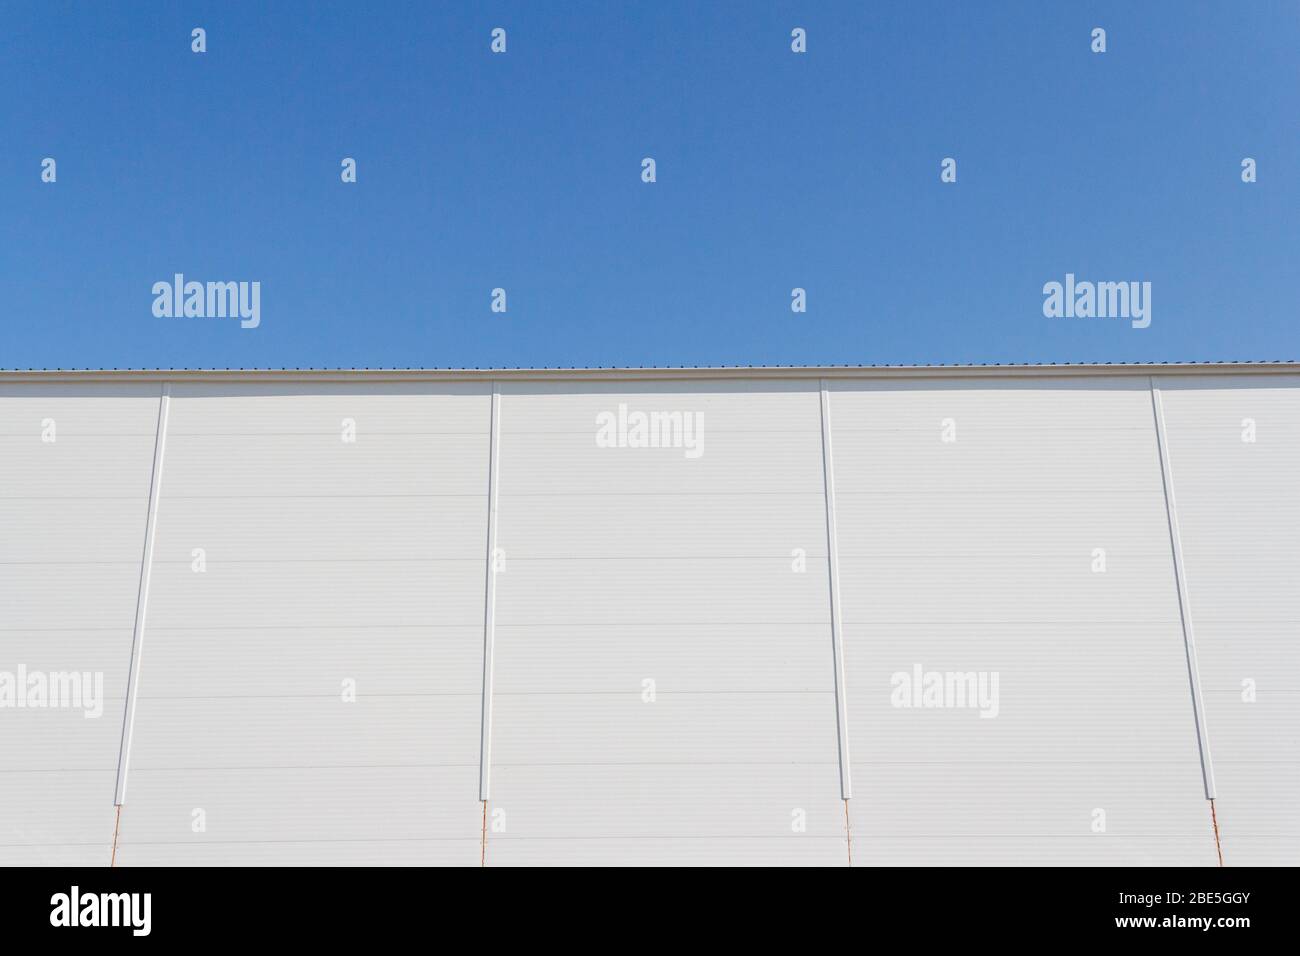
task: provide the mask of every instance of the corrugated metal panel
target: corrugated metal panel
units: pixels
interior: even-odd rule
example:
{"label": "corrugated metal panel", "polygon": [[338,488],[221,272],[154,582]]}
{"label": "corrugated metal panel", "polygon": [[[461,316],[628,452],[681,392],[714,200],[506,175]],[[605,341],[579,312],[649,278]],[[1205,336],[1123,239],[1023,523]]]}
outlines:
{"label": "corrugated metal panel", "polygon": [[[1208,807],[1202,793],[1149,393],[1146,381],[1096,381],[850,386],[832,393],[850,726],[855,786],[854,823],[868,862],[887,864],[1213,864]],[[922,673],[975,673],[998,678],[996,718],[982,718],[977,707],[896,707],[907,688],[896,676],[920,666]],[[1105,549],[1106,571],[1093,572],[1094,548]],[[1105,832],[1093,832],[1097,809],[1105,812]]]}
{"label": "corrugated metal panel", "polygon": [[82,700],[101,715],[87,719],[85,708],[0,708],[0,858],[7,864],[108,865],[113,821],[112,797],[159,400],[157,385],[0,385],[0,670],[12,675],[63,672],[102,674],[102,700]]}
{"label": "corrugated metal panel", "polygon": [[[704,384],[691,390],[661,385],[503,388],[499,543],[507,566],[498,579],[492,822],[506,828],[488,833],[489,864],[846,863],[844,819],[838,784],[817,390],[802,384]],[[678,411],[703,417],[703,454],[689,459],[682,448],[598,447],[597,415],[617,412],[620,402],[631,412]],[[793,571],[794,549],[806,551],[806,572]],[[642,699],[645,680],[654,681],[654,702]]]}
{"label": "corrugated metal panel", "polygon": [[1300,803],[1295,796],[1300,784],[1300,530],[1300,377],[1260,380],[1242,376],[1162,383],[1170,456],[1177,493],[1191,605],[1217,785],[1217,813],[1227,865],[1294,865],[1300,857]]}
{"label": "corrugated metal panel", "polygon": [[[128,798],[123,810],[118,856],[120,864],[395,863],[478,863],[479,823],[475,793],[477,771],[488,393],[480,384],[427,388],[399,385],[362,389],[350,386],[173,386]],[[346,680],[355,681],[356,702],[342,699]],[[195,572],[195,549],[203,549],[206,571]],[[194,832],[195,810],[205,813],[205,831]],[[355,441],[343,440],[348,424],[355,424]]]}

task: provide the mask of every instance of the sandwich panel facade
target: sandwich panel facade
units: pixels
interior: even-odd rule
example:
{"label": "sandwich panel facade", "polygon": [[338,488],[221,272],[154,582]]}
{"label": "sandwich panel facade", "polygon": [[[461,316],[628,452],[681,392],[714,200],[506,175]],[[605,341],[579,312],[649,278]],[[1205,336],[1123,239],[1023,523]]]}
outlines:
{"label": "sandwich panel facade", "polygon": [[11,865],[108,865],[114,820],[113,795],[159,408],[158,385],[0,385],[0,683],[0,784],[0,860]]}
{"label": "sandwich panel facade", "polygon": [[1215,773],[1217,817],[1226,865],[1293,865],[1300,856],[1300,815],[1295,795],[1300,785],[1300,586],[1300,377],[1209,376],[1160,382],[1161,390],[1209,739]]}
{"label": "sandwich panel facade", "polygon": [[855,801],[870,811],[853,816],[864,862],[886,864],[1211,864],[1215,858],[1208,808],[1202,789],[1150,393],[1146,379],[845,384],[831,394],[849,720]]}
{"label": "sandwich panel facade", "polygon": [[[847,862],[844,810],[839,798],[818,391],[804,383],[702,383],[688,385],[637,383],[511,387],[502,390],[498,543],[504,565],[497,578],[491,793],[487,859],[490,865],[549,863],[652,865],[702,863],[842,865]],[[639,414],[681,413],[691,441],[641,445],[635,436]]]}
{"label": "sandwich panel facade", "polygon": [[[1217,865],[1218,859],[1198,740],[1181,610],[1194,633],[1222,852],[1227,865],[1292,865],[1300,854],[1300,722],[1299,575],[1300,375],[1243,374],[751,377],[481,379],[213,381],[178,373],[169,393],[129,770],[116,848],[117,865],[418,864],[880,864]],[[163,382],[0,381],[0,863],[105,865],[112,849],[115,793]],[[838,583],[852,799],[842,800],[831,594]],[[31,706],[30,674],[78,686],[80,706]],[[1171,489],[1188,605],[1180,610],[1165,484]],[[1152,386],[1160,391],[1166,468],[1162,468]]]}
{"label": "sandwich panel facade", "polygon": [[241,387],[177,385],[172,390],[133,748],[117,858],[124,864],[477,864],[480,823],[476,799],[485,560],[489,388],[472,384],[441,387]]}

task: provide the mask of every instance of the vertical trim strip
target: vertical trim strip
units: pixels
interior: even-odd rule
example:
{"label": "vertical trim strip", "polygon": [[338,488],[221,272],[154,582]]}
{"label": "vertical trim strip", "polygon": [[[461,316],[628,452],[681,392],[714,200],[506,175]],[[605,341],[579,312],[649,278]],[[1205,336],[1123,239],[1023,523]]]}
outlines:
{"label": "vertical trim strip", "polygon": [[840,598],[836,514],[829,392],[826,379],[820,379],[821,436],[826,514],[829,578],[829,591],[834,669],[840,779],[842,799],[847,800],[851,798],[851,780],[842,633],[842,616]]}
{"label": "vertical trim strip", "polygon": [[1185,570],[1172,471],[1167,442],[1166,427],[1161,393],[1153,375],[1149,379],[1162,479],[1173,559],[1173,563],[1199,749],[1206,797],[1211,800],[1215,799],[1215,783],[1195,643],[1193,624]]}
{"label": "vertical trim strip", "polygon": [[483,673],[479,799],[485,803],[490,797],[491,747],[495,619],[498,490],[499,486],[500,394],[499,383],[493,380],[490,409],[487,545],[485,597]]}
{"label": "vertical trim strip", "polygon": [[170,384],[164,381],[161,386],[149,496],[132,644],[114,801],[116,806],[121,807],[125,800],[144,638],[160,491],[163,472],[164,454],[170,402]]}

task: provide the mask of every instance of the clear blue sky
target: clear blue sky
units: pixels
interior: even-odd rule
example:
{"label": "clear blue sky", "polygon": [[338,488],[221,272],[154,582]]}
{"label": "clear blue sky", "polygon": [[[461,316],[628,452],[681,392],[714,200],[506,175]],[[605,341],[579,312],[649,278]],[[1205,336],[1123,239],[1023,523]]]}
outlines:
{"label": "clear blue sky", "polygon": [[[644,2],[159,3],[5,3],[0,55],[0,367],[182,367],[779,364],[1300,359],[1300,4],[1293,2],[1014,3]],[[235,321],[154,317],[151,286],[179,271],[191,279],[260,281],[261,328],[243,331]],[[1044,317],[1042,286],[1070,271],[1082,279],[1151,281],[1152,324]],[[940,183],[940,160],[958,159],[958,183]],[[807,288],[808,313],[791,313],[790,289]],[[358,183],[340,182],[342,157],[357,158]],[[790,52],[790,30],[807,29],[808,54]],[[508,313],[490,312],[490,289],[507,289]],[[492,55],[489,32],[508,30],[508,53]],[[190,52],[192,27],[206,28],[208,53]],[[1240,161],[1256,158],[1259,182],[1242,184]],[[1092,27],[1107,29],[1107,53],[1090,52]],[[57,183],[41,183],[41,159],[57,159]],[[658,182],[642,184],[640,161],[655,157]]]}

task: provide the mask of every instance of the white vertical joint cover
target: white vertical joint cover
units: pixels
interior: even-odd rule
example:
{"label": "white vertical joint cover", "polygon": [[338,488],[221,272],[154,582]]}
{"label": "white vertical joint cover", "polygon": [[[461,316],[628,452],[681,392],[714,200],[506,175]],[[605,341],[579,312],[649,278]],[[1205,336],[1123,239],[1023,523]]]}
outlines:
{"label": "white vertical joint cover", "polygon": [[490,409],[487,543],[485,597],[480,768],[479,799],[485,803],[490,797],[491,745],[493,691],[496,577],[497,517],[499,489],[500,395],[499,383],[493,380]]}
{"label": "white vertical joint cover", "polygon": [[842,617],[840,597],[833,456],[831,434],[830,402],[827,380],[820,379],[820,415],[827,535],[830,606],[840,781],[842,799],[847,800],[851,798],[851,779],[842,632]]}
{"label": "white vertical joint cover", "polygon": [[1216,791],[1196,650],[1193,623],[1185,569],[1176,502],[1174,480],[1168,447],[1162,395],[1153,375],[1149,380],[1172,553],[1175,578],[1201,764],[1206,798],[1214,800]]}
{"label": "white vertical joint cover", "polygon": [[140,570],[130,663],[119,755],[114,802],[117,807],[123,806],[125,799],[145,631],[157,517],[163,469],[165,446],[170,400],[170,384],[164,381],[161,386],[142,558]]}

